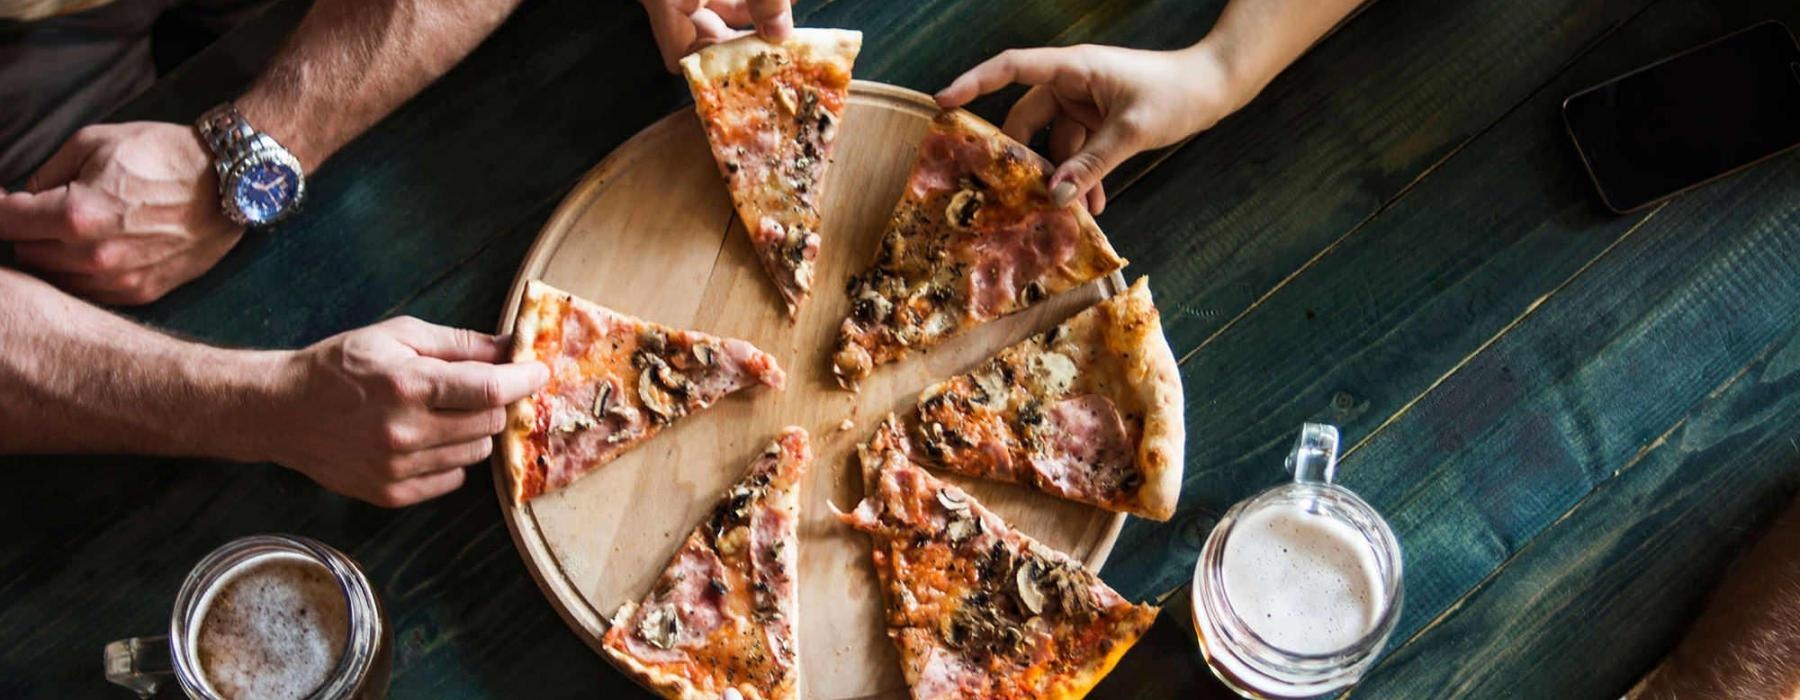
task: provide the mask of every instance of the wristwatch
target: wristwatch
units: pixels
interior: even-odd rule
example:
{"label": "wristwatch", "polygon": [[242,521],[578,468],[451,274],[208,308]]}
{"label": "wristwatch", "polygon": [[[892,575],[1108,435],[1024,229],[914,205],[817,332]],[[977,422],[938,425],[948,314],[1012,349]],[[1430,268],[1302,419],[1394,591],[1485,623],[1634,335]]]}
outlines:
{"label": "wristwatch", "polygon": [[269,135],[258,131],[228,102],[206,112],[195,124],[200,136],[211,152],[218,177],[222,210],[229,219],[243,226],[261,226],[275,223],[294,213],[301,206],[305,193],[304,171],[296,158]]}

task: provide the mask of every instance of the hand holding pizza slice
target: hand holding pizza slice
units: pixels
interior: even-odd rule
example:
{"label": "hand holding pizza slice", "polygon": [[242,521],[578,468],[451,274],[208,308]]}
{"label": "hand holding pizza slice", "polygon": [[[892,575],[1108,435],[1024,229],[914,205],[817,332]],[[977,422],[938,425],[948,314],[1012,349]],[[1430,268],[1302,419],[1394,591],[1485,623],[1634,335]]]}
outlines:
{"label": "hand holding pizza slice", "polygon": [[832,370],[842,386],[852,389],[876,367],[937,344],[972,327],[1020,311],[1047,298],[1116,271],[1124,265],[1090,215],[1079,204],[1055,205],[1046,184],[1052,168],[1043,158],[980,119],[960,109],[940,113],[919,145],[917,158],[871,266],[848,284],[852,312],[841,324]]}

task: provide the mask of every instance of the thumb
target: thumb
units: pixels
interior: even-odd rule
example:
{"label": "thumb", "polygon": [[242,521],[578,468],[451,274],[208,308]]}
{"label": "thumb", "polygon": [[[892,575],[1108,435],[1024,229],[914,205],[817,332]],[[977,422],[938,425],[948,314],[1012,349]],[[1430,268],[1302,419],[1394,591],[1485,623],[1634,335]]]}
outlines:
{"label": "thumb", "polygon": [[1080,150],[1062,162],[1056,169],[1049,182],[1052,201],[1058,206],[1065,206],[1101,183],[1103,178],[1137,150],[1130,130],[1110,119],[1085,142]]}

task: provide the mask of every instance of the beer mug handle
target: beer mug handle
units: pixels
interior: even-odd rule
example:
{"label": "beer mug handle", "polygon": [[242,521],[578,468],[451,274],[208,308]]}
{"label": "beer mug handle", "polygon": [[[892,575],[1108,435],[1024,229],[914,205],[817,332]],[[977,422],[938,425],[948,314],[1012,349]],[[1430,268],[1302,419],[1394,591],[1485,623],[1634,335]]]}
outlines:
{"label": "beer mug handle", "polygon": [[1305,423],[1286,461],[1286,466],[1296,483],[1313,484],[1331,484],[1334,479],[1339,447],[1339,431],[1334,425]]}
{"label": "beer mug handle", "polygon": [[167,636],[152,636],[120,640],[107,644],[104,649],[104,666],[105,676],[108,681],[132,690],[141,698],[148,698],[155,694],[161,685],[173,677],[172,652]]}

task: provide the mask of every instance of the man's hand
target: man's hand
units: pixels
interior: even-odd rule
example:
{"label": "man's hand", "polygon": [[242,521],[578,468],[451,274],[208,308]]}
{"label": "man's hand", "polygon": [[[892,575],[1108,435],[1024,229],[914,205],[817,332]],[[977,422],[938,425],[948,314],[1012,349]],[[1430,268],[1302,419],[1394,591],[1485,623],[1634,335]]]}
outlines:
{"label": "man's hand", "polygon": [[657,43],[667,69],[676,73],[681,58],[706,46],[737,38],[751,33],[743,28],[753,26],[757,32],[770,41],[783,41],[793,28],[790,0],[641,0],[648,14]]}
{"label": "man's hand", "polygon": [[506,405],[531,394],[548,380],[548,368],[537,362],[500,364],[510,344],[505,338],[431,324],[404,316],[335,336],[295,354],[288,363],[272,424],[266,426],[267,442],[262,449],[273,461],[298,470],[329,489],[382,506],[398,507],[433,498],[458,488],[464,481],[463,467],[489,457],[493,447],[492,436],[504,429]]}
{"label": "man's hand", "polygon": [[964,73],[935,96],[940,107],[955,108],[1014,82],[1032,86],[1010,110],[1002,129],[1013,138],[1028,144],[1034,134],[1048,126],[1051,157],[1060,163],[1049,183],[1058,205],[1082,196],[1091,213],[1101,213],[1107,200],[1100,180],[1129,157],[1141,151],[1171,145],[1216,123],[1249,99],[1205,44],[1181,51],[1160,52],[1091,45],[1006,51]]}
{"label": "man's hand", "polygon": [[14,242],[18,265],[37,270],[61,287],[103,303],[127,305],[148,304],[203,273],[221,259],[240,238],[243,230],[225,218],[220,209],[215,175],[204,146],[190,127],[158,122],[90,126],[76,133],[30,179],[27,191],[0,195],[0,241]]}

